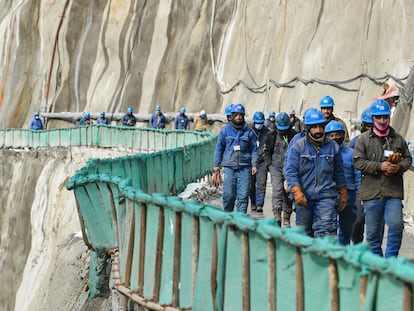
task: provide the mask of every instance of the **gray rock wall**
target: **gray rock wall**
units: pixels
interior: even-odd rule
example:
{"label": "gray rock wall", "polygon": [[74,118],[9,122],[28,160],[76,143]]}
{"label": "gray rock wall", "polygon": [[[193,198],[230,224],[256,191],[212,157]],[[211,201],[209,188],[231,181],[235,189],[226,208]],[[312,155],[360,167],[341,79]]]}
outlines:
{"label": "gray rock wall", "polygon": [[[0,12],[0,94],[0,127],[26,127],[35,110],[47,112],[90,111],[124,112],[128,106],[133,106],[136,113],[150,113],[158,104],[167,112],[177,111],[183,105],[190,113],[206,108],[208,113],[222,113],[229,102],[243,102],[250,116],[257,110],[270,111],[286,111],[292,107],[300,113],[308,107],[318,105],[320,97],[329,94],[336,100],[335,112],[345,118],[356,117],[382,91],[381,84],[389,74],[405,83],[414,58],[411,52],[414,8],[409,1],[286,1],[264,0],[259,3],[248,1],[128,1],[1,1]],[[363,77],[348,83],[338,83],[361,75],[368,74],[373,80]],[[48,126],[62,126],[53,122]]]}

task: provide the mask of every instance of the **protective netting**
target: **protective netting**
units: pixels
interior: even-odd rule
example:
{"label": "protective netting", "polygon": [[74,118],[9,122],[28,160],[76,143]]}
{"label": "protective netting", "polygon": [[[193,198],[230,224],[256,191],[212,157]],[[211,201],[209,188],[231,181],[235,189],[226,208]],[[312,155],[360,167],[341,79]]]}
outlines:
{"label": "protective netting", "polygon": [[[314,239],[307,237],[301,228],[281,229],[273,219],[255,220],[244,214],[227,213],[216,207],[192,201],[183,202],[180,198],[168,195],[173,188],[180,189],[202,175],[210,172],[216,138],[186,147],[123,158],[102,160],[93,159],[71,179],[66,188],[74,191],[82,218],[88,218],[95,223],[88,226],[85,220],[90,245],[104,245],[108,248],[118,248],[120,280],[116,287],[122,292],[135,293],[129,297],[138,303],[142,301],[179,308],[191,308],[195,310],[328,310],[337,309],[354,310],[358,309],[375,310],[411,310],[413,305],[412,288],[414,281],[414,265],[405,258],[385,259],[372,254],[366,244],[344,247],[332,238]],[[105,217],[97,217],[101,213],[105,213]]]}

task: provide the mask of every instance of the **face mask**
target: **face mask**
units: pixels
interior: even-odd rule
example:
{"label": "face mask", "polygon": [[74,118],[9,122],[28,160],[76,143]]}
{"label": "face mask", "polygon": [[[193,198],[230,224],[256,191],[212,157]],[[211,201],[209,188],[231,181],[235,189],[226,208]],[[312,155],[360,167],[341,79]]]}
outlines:
{"label": "face mask", "polygon": [[344,139],[344,137],[340,137],[342,138],[335,138],[334,141],[336,141],[337,144],[340,145],[343,143]]}
{"label": "face mask", "polygon": [[263,124],[255,124],[254,126],[257,130],[261,130],[263,128]]}

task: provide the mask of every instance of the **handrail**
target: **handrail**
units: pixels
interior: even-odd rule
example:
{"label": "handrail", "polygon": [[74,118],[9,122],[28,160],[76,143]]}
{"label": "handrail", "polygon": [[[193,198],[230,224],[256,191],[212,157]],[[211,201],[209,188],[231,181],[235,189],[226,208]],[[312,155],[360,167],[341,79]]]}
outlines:
{"label": "handrail", "polygon": [[211,138],[217,136],[209,132],[204,132],[177,130],[162,130],[121,126],[115,126],[99,124],[84,126],[77,126],[65,128],[57,128],[40,131],[18,128],[0,129],[0,148],[48,148],[71,147],[79,146],[86,147],[109,148],[124,148],[126,152],[152,152],[187,146],[196,143],[200,143]]}
{"label": "handrail", "polygon": [[[106,245],[100,243],[100,247],[118,247],[116,255],[118,263],[116,288],[134,302],[153,310],[176,310],[180,309],[213,310],[352,310],[377,308],[392,296],[392,310],[413,310],[412,287],[414,283],[414,264],[405,258],[385,259],[372,254],[366,243],[344,248],[333,238],[313,239],[307,236],[301,228],[280,228],[272,218],[255,221],[247,215],[237,212],[227,213],[216,207],[161,194],[148,194],[131,186],[130,180],[104,175],[95,175],[71,185],[76,195],[97,188],[99,193],[107,195],[100,200],[110,201],[114,209],[108,214],[117,215],[112,220],[119,233],[118,238]],[[82,208],[86,214],[101,207],[88,205],[85,200]],[[386,287],[387,295],[379,295]]]}

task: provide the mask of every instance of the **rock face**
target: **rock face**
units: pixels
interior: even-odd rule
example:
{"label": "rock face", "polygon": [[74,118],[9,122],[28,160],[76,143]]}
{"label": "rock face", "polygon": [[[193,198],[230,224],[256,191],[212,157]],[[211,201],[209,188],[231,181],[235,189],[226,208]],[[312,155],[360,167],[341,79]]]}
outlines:
{"label": "rock face", "polygon": [[[299,114],[312,105],[317,107],[320,97],[330,94],[336,101],[335,111],[344,117],[357,117],[373,98],[381,93],[381,85],[389,74],[404,84],[413,62],[412,48],[409,40],[413,26],[414,7],[404,2],[388,1],[377,2],[356,0],[335,2],[325,1],[261,1],[260,5],[246,1],[103,1],[28,1],[16,0],[3,2],[0,8],[0,47],[0,127],[26,127],[34,111],[51,112],[72,112],[91,111],[124,112],[129,105],[138,113],[149,113],[159,104],[165,112],[174,112],[184,105],[190,113],[206,108],[207,113],[222,113],[229,102],[245,102],[250,117],[256,110],[271,111],[285,111],[293,107]],[[63,126],[52,122],[48,126]]]}
{"label": "rock face", "polygon": [[[27,127],[34,111],[54,113],[60,112],[105,111],[112,113],[125,112],[130,105],[136,113],[148,114],[159,104],[165,112],[176,112],[183,106],[190,112],[224,113],[225,106],[232,102],[244,102],[249,117],[256,111],[287,111],[293,107],[300,116],[307,107],[317,106],[322,95],[331,95],[335,100],[335,113],[346,118],[357,117],[382,91],[382,84],[389,76],[395,79],[405,92],[391,124],[409,140],[414,140],[414,127],[410,126],[414,79],[409,75],[414,59],[411,40],[414,23],[414,6],[407,1],[326,1],[322,0],[240,1],[137,1],[104,1],[0,0],[0,127]],[[88,153],[23,153],[1,150],[0,155],[1,178],[0,183],[1,210],[0,270],[4,281],[0,289],[0,309],[12,310],[17,300],[16,310],[25,310],[31,302],[44,309],[50,303],[52,292],[47,286],[53,265],[51,259],[59,253],[58,245],[79,228],[73,194],[64,189],[64,182],[93,155]],[[406,202],[414,196],[412,171],[406,173]],[[48,127],[69,126],[66,122],[50,121]],[[412,214],[414,207],[407,203],[405,211]]]}

